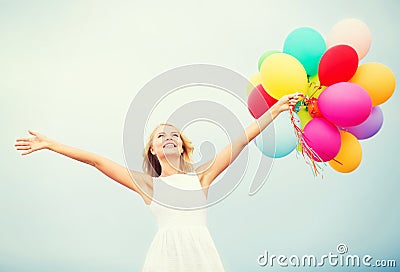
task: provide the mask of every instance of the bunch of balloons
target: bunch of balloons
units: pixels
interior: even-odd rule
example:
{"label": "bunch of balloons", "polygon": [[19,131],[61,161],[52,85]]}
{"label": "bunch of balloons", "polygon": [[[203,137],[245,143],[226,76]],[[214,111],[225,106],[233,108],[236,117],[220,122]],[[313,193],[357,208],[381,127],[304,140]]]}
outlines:
{"label": "bunch of balloons", "polygon": [[[371,44],[371,35],[367,25],[358,19],[346,19],[335,24],[326,40],[315,30],[309,27],[296,28],[286,37],[282,50],[269,50],[260,57],[258,64],[259,72],[249,79],[253,86],[248,89],[248,108],[254,118],[258,118],[284,95],[299,92],[304,94],[305,98],[297,104],[294,110],[279,115],[274,124],[263,131],[255,140],[256,145],[264,155],[275,158],[281,158],[291,153],[296,148],[311,161],[315,168],[315,162],[328,162],[331,167],[337,171],[345,173],[355,170],[361,162],[362,150],[359,140],[367,139],[375,135],[382,127],[383,115],[380,105],[388,100],[394,92],[396,83],[394,73],[384,64],[373,62],[358,63],[366,56]],[[275,142],[271,143],[270,133],[275,135]]]}

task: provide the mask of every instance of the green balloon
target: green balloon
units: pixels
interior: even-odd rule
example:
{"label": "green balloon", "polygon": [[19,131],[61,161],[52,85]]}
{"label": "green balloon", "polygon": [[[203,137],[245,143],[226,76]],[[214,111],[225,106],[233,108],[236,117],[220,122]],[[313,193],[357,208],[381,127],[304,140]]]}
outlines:
{"label": "green balloon", "polygon": [[277,53],[281,53],[281,51],[277,50],[268,50],[270,51],[266,51],[259,59],[258,64],[258,71],[260,71],[261,67],[262,64],[265,59],[271,55]]}
{"label": "green balloon", "polygon": [[300,119],[301,126],[302,130],[308,122],[312,120],[312,118],[309,113],[307,108],[303,106],[304,107],[301,107],[298,113],[297,113]]}
{"label": "green balloon", "polygon": [[318,71],[318,67],[320,60],[322,56],[326,50],[326,44],[324,38],[315,30],[311,28],[307,27],[302,27],[296,29],[289,34],[286,38],[284,44],[283,53],[291,55],[300,61],[309,76],[315,75]]}

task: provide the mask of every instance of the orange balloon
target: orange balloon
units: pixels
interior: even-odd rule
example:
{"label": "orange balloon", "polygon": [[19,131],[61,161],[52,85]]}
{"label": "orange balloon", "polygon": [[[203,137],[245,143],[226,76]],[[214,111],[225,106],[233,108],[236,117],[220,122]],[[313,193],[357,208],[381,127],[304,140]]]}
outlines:
{"label": "orange balloon", "polygon": [[376,106],[381,104],[388,100],[394,92],[396,84],[394,73],[386,66],[380,63],[370,62],[371,63],[366,63],[359,66],[354,76],[348,81],[359,85],[368,92],[371,98],[372,102],[372,106]]}
{"label": "orange balloon", "polygon": [[337,171],[344,173],[348,173],[353,171],[360,165],[362,157],[362,150],[361,145],[355,136],[348,132],[344,131],[340,131],[341,141],[341,147],[338,153],[334,159],[329,161],[330,166]]}
{"label": "orange balloon", "polygon": [[323,116],[318,107],[318,101],[317,99],[313,97],[314,98],[309,99],[308,108],[309,115],[313,118],[323,117]]}

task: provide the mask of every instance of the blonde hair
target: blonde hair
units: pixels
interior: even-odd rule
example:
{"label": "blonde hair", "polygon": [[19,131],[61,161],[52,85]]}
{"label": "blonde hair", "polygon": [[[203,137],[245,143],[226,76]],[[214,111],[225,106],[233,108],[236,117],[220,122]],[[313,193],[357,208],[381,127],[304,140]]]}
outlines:
{"label": "blonde hair", "polygon": [[162,168],[157,156],[151,153],[151,148],[153,140],[157,130],[161,126],[170,126],[174,128],[179,132],[182,143],[183,152],[180,157],[180,170],[186,173],[193,171],[193,167],[192,163],[191,158],[194,148],[192,143],[185,135],[181,133],[179,129],[174,126],[174,125],[166,123],[162,123],[155,127],[155,128],[150,135],[147,143],[144,149],[143,154],[144,160],[143,158],[142,168],[144,172],[153,177],[157,177],[161,175]]}

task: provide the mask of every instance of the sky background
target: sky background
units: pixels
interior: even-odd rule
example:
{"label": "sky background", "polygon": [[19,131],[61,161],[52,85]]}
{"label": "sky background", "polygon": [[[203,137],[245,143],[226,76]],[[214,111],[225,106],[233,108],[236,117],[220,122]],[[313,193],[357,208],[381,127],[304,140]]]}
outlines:
{"label": "sky background", "polygon": [[[296,27],[308,26],[317,30],[325,37],[336,22],[346,18],[356,18],[365,22],[371,31],[372,43],[369,53],[361,62],[380,62],[391,68],[397,79],[400,75],[398,32],[400,1],[310,1],[135,1],[14,1],[0,0],[0,123],[2,128],[0,148],[0,271],[97,271],[140,271],[148,248],[156,230],[155,220],[141,198],[135,193],[114,182],[91,167],[47,151],[41,151],[22,158],[13,146],[16,138],[28,136],[27,130],[32,129],[66,144],[101,154],[124,165],[123,140],[124,122],[130,103],[144,84],[164,71],[186,64],[207,63],[223,66],[248,77],[256,73],[258,58],[265,50],[282,49],[285,37]],[[358,169],[350,174],[340,174],[326,166],[323,179],[315,178],[303,159],[293,154],[275,161],[270,177],[262,189],[255,196],[249,196],[248,191],[252,178],[251,170],[231,195],[209,209],[209,229],[227,271],[282,271],[277,267],[259,267],[256,258],[266,250],[275,255],[312,254],[318,256],[334,252],[338,243],[346,243],[350,254],[370,255],[377,259],[395,259],[400,266],[400,215],[398,155],[400,151],[398,140],[399,109],[400,97],[397,89],[391,99],[382,105],[384,123],[380,132],[372,138],[362,141],[363,159]],[[224,105],[235,108],[235,103],[206,87],[196,87],[191,98],[179,96],[160,105],[159,117],[192,99],[209,96]],[[227,141],[221,130],[200,124],[186,131],[197,147],[206,139],[219,148]],[[250,123],[250,114],[238,106],[233,110],[242,121]],[[341,268],[323,267],[320,271],[348,271]],[[257,165],[257,158],[248,165],[250,170]],[[289,268],[284,271],[302,271],[302,268]],[[161,122],[155,114],[152,123]],[[395,271],[388,268],[377,271]]]}

